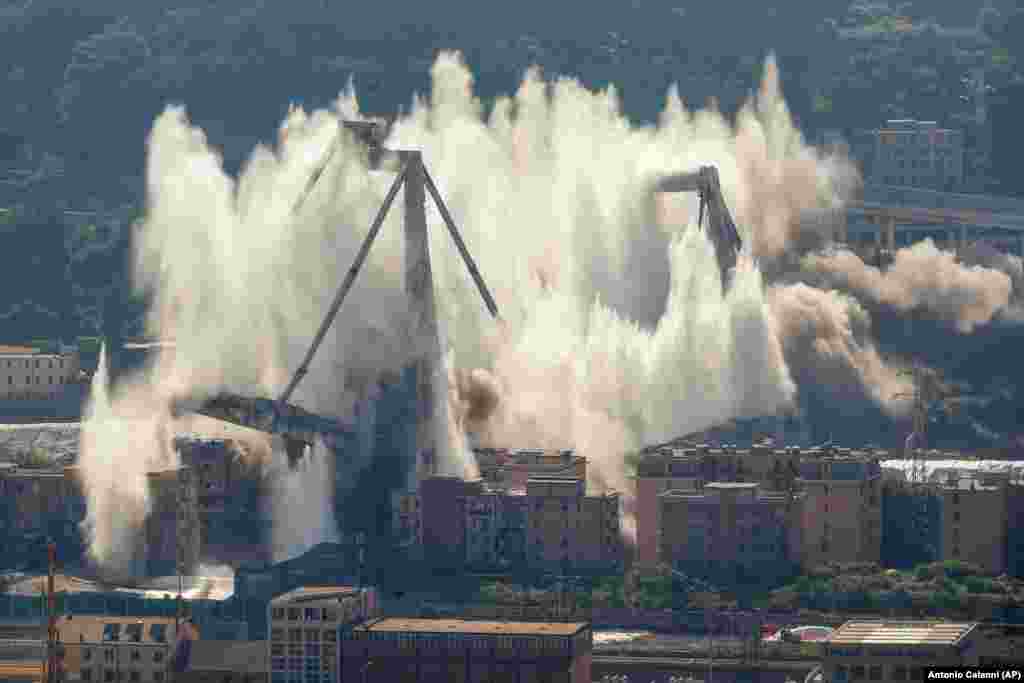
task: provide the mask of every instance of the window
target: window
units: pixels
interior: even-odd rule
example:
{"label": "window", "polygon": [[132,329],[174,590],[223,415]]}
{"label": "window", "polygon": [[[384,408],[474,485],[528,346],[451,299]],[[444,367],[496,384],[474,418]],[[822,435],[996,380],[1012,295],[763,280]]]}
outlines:
{"label": "window", "polygon": [[863,680],[865,677],[865,667],[862,665],[856,665],[852,667],[852,676],[851,676],[853,680]]}
{"label": "window", "polygon": [[337,639],[337,632],[332,629],[327,630],[323,630],[322,637],[325,642],[335,642]]}
{"label": "window", "polygon": [[869,679],[872,681],[878,681],[882,680],[883,676],[883,670],[882,666],[878,665],[872,665],[869,669]]}
{"label": "window", "polygon": [[81,669],[80,675],[82,681],[92,681],[92,670],[87,668]]}
{"label": "window", "polygon": [[336,610],[329,608],[323,608],[321,617],[323,621],[335,621],[337,618],[337,614]]}
{"label": "window", "polygon": [[274,620],[282,620],[285,616],[285,612],[284,608],[273,608],[271,611],[271,618]]}
{"label": "window", "polygon": [[91,661],[92,657],[92,650],[88,648],[84,648],[82,652],[82,657],[83,661]]}
{"label": "window", "polygon": [[320,639],[320,629],[307,629],[305,633],[305,641],[318,642]]}
{"label": "window", "polygon": [[954,505],[958,505],[960,502],[960,496],[959,492],[954,492],[952,497]]}
{"label": "window", "polygon": [[302,639],[302,629],[298,628],[289,629],[289,641],[296,642],[300,642]]}
{"label": "window", "polygon": [[138,661],[141,659],[141,655],[140,651],[136,649],[132,651],[130,657],[131,661]]}
{"label": "window", "polygon": [[164,678],[164,672],[162,671],[155,671],[154,673],[153,671],[154,681],[158,683],[163,682]]}
{"label": "window", "polygon": [[114,661],[114,650],[109,648],[104,651],[104,661],[109,663]]}
{"label": "window", "polygon": [[271,641],[284,641],[284,629],[276,628],[278,629],[272,629],[271,634]]}
{"label": "window", "polygon": [[283,657],[285,653],[285,647],[283,643],[273,643],[271,646],[271,657]]}
{"label": "window", "polygon": [[106,669],[104,672],[104,681],[107,683],[112,683],[115,679],[115,674],[114,670],[110,669]]}
{"label": "window", "polygon": [[159,650],[154,651],[153,658],[154,663],[161,663],[164,659],[164,650]]}
{"label": "window", "polygon": [[126,638],[128,641],[137,643],[142,641],[143,631],[143,624],[140,622],[133,624],[129,624],[125,626]]}
{"label": "window", "polygon": [[288,608],[287,613],[288,620],[293,621],[298,621],[301,616],[301,610],[298,608]]}
{"label": "window", "polygon": [[306,608],[304,611],[304,621],[316,621],[320,620],[321,612],[320,608]]}
{"label": "window", "polygon": [[892,680],[899,681],[906,680],[907,674],[907,667],[904,665],[895,665],[892,670]]}
{"label": "window", "polygon": [[961,520],[961,515],[959,510],[953,512],[953,521],[956,522],[960,522]]}
{"label": "window", "polygon": [[149,638],[152,642],[165,643],[167,642],[167,624],[158,623],[150,624],[149,633]]}
{"label": "window", "polygon": [[136,683],[140,680],[140,674],[138,670],[133,670],[129,672],[129,680]]}

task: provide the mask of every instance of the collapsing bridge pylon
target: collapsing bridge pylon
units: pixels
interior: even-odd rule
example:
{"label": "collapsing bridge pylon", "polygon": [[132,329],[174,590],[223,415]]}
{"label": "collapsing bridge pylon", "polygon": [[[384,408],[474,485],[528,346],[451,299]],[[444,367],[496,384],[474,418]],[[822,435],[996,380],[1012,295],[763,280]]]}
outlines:
{"label": "collapsing bridge pylon", "polygon": [[[379,128],[375,123],[342,121],[339,130],[351,133],[366,147],[371,170],[395,171],[397,175],[307,352],[291,380],[277,400],[223,393],[211,398],[179,401],[174,412],[195,412],[212,418],[282,436],[285,443],[290,466],[295,467],[309,447],[320,437],[331,445],[349,430],[334,418],[313,414],[289,403],[291,396],[308,371],[314,357],[357,277],[400,189],[404,189],[405,287],[410,307],[410,336],[414,343],[413,365],[416,377],[417,469],[427,469],[432,462],[436,446],[433,442],[433,422],[435,413],[433,379],[442,359],[437,326],[425,207],[426,194],[430,194],[491,315],[498,319],[497,306],[418,151],[396,151],[383,148]],[[332,159],[340,140],[339,134],[322,165],[314,172],[295,205],[296,212],[303,205]]]}

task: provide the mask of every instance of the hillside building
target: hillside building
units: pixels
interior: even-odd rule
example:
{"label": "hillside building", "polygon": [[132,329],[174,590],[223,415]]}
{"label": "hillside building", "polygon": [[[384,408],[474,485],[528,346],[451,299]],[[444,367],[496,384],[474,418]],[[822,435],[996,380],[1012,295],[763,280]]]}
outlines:
{"label": "hillside building", "polygon": [[35,399],[56,399],[63,395],[67,387],[78,383],[80,371],[80,362],[77,350],[69,347],[55,349],[51,352],[32,347],[0,346],[0,400]]}
{"label": "hillside building", "polygon": [[874,151],[871,167],[870,182],[883,185],[916,187],[944,191],[952,191],[962,186],[964,181],[964,137],[962,131],[942,128],[934,121],[901,120],[888,120],[885,126],[872,132],[874,140]]}

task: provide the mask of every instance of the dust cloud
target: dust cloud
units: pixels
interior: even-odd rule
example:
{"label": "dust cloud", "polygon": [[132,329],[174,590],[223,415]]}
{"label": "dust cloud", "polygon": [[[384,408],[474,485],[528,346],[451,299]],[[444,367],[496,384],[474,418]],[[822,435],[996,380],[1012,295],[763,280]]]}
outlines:
{"label": "dust cloud", "polygon": [[[833,292],[765,283],[759,263],[781,257],[801,236],[801,211],[839,206],[858,180],[850,163],[807,146],[785,107],[774,60],[767,61],[761,89],[732,124],[715,110],[690,111],[673,89],[657,126],[633,126],[621,112],[615,89],[595,93],[569,78],[547,82],[530,70],[513,97],[498,99],[488,113],[473,93],[473,76],[457,54],[443,53],[433,66],[430,98],[418,98],[391,126],[387,148],[420,150],[501,309],[501,323],[491,320],[437,213],[428,205],[430,246],[445,367],[437,376],[437,394],[448,402],[441,451],[441,471],[467,475],[476,471],[468,443],[500,447],[574,448],[590,459],[590,486],[629,493],[624,454],[644,444],[703,429],[732,418],[775,414],[792,406],[797,390],[791,370],[795,349],[812,355],[802,364],[828,381],[853,381],[879,396],[901,386],[874,348],[854,332],[854,314]],[[167,448],[155,435],[131,448],[116,444],[122,405],[144,404],[160,415],[174,396],[203,397],[222,391],[276,397],[298,365],[393,178],[368,169],[354,141],[344,138],[319,184],[298,213],[291,209],[336,136],[338,119],[363,119],[351,85],[329,111],[291,110],[275,144],[258,146],[237,179],[226,174],[218,155],[180,107],[171,107],[156,119],[149,142],[147,213],[136,240],[136,285],[151,297],[149,333],[176,341],[175,353],[162,353],[151,373],[95,407],[88,420],[97,465],[88,469],[94,554],[109,558],[144,510],[141,482],[146,463]],[[349,419],[383,374],[396,372],[409,361],[400,200],[394,206],[358,280],[293,400],[310,410]],[[723,292],[712,245],[696,224],[696,195],[651,196],[655,177],[714,164],[745,244],[729,292]],[[332,535],[330,472],[311,464],[294,473],[275,500],[275,545],[290,554]],[[126,521],[104,527],[113,500],[136,500]],[[967,320],[981,319],[989,308],[968,308]]]}
{"label": "dust cloud", "polygon": [[844,250],[808,255],[803,262],[804,270],[821,273],[831,286],[855,293],[859,297],[892,307],[901,312],[924,311],[951,322],[960,333],[970,333],[978,326],[988,323],[1009,304],[1013,288],[1012,278],[1002,271],[977,265],[969,266],[958,261],[956,254],[938,249],[932,240],[928,239],[896,251],[892,264],[884,271],[866,264],[853,252]]}

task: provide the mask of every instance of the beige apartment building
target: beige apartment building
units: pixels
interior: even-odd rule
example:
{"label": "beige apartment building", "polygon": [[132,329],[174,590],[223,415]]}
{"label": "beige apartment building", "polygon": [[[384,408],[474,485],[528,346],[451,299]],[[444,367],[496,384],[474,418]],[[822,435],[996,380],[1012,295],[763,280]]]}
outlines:
{"label": "beige apartment building", "polygon": [[0,346],[0,399],[24,399],[57,398],[67,385],[77,382],[80,370],[79,352],[70,349],[55,353],[45,353],[33,347]]}
{"label": "beige apartment building", "polygon": [[528,563],[531,567],[558,571],[562,569],[610,569],[620,566],[622,561],[622,542],[620,528],[620,503],[618,494],[587,495],[585,480],[551,477],[533,477],[528,480],[526,492],[527,519],[526,548]]}
{"label": "beige apartment building", "polygon": [[881,555],[881,529],[882,473],[877,461],[853,452],[850,456],[827,457],[802,461],[800,485],[806,496],[804,505],[803,528],[804,566],[812,567],[831,562],[879,562]]}
{"label": "beige apartment building", "polygon": [[58,620],[58,636],[65,649],[65,670],[69,679],[75,679],[88,683],[161,683],[169,680],[168,666],[173,656],[176,640],[175,623],[173,618],[90,616],[68,616]]}
{"label": "beige apartment building", "polygon": [[498,570],[525,568],[553,571],[566,569],[605,570],[617,568],[622,564],[622,544],[620,528],[620,498],[616,492],[588,495],[584,479],[564,477],[529,477],[524,488],[492,488],[479,480],[465,481],[455,477],[434,476],[423,479],[415,496],[409,494],[397,496],[396,525],[408,544],[417,544],[428,561],[443,566]]}
{"label": "beige apartment building", "polygon": [[699,574],[727,569],[737,569],[784,576],[800,565],[803,556],[801,523],[804,499],[802,492],[765,492],[758,483],[720,482],[706,484],[700,490],[668,491],[659,496],[661,528],[659,535],[659,561],[688,573]]}
{"label": "beige apartment building", "polygon": [[1003,483],[986,482],[973,477],[968,478],[958,476],[940,485],[939,490],[942,502],[942,555],[944,560],[963,560],[979,566],[995,576],[1004,573],[1007,567],[1007,540],[1009,505],[1007,486]]}
{"label": "beige apartment building", "polygon": [[[637,531],[637,563],[640,568],[651,569],[657,565],[661,552],[660,531],[662,527],[660,496],[668,491],[683,492],[699,492],[707,482],[742,482],[759,484],[759,491],[784,491],[793,488],[798,477],[802,451],[797,448],[776,448],[770,445],[759,444],[748,449],[679,443],[654,447],[641,454],[636,474],[632,479],[635,496],[635,516]],[[802,452],[805,456],[816,457],[819,451],[811,449]]]}

